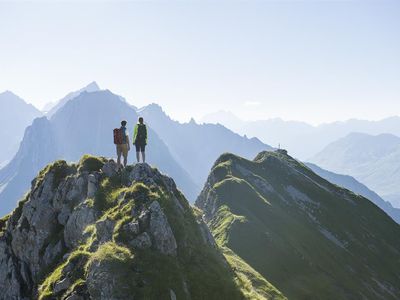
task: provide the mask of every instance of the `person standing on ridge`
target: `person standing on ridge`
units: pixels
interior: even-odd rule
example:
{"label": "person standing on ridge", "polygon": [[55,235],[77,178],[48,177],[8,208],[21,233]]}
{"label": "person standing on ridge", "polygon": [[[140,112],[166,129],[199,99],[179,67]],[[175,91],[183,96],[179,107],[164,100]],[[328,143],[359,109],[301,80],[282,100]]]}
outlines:
{"label": "person standing on ridge", "polygon": [[128,132],[126,128],[127,121],[123,120],[125,121],[121,121],[121,127],[118,129],[114,129],[114,143],[116,144],[117,156],[117,162],[120,167],[121,163],[121,155],[123,156],[124,160],[123,164],[125,168],[127,164],[128,154],[129,150],[130,152],[130,147],[129,136]]}
{"label": "person standing on ridge", "polygon": [[147,144],[147,128],[142,117],[139,117],[138,122],[135,126],[134,130],[133,143],[135,145],[136,149],[136,155],[137,161],[139,164],[140,160],[140,152],[142,156],[142,161],[144,164],[145,160],[145,147]]}

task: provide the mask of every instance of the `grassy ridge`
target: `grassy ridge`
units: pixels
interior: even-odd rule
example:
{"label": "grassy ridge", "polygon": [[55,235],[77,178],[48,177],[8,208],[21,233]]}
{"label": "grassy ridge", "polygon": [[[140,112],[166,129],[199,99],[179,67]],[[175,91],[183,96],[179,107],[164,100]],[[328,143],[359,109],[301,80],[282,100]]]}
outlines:
{"label": "grassy ridge", "polygon": [[315,174],[302,164],[284,154],[273,152],[265,152],[257,156],[253,162],[230,154],[225,154],[216,162],[205,188],[196,203],[201,208],[206,209],[211,198],[217,208],[208,222],[219,245],[230,249],[281,291],[290,299],[375,299],[379,298],[396,299],[396,293],[399,289],[400,269],[400,227],[383,212],[368,200],[331,184]]}

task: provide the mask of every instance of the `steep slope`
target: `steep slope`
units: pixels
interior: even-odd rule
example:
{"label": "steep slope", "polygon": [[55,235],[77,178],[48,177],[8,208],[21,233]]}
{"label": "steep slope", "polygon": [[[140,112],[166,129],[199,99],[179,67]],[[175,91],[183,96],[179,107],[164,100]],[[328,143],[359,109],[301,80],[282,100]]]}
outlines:
{"label": "steep slope", "polygon": [[202,186],[213,163],[221,153],[227,152],[231,152],[244,157],[253,157],[260,151],[273,149],[269,146],[264,144],[256,138],[249,139],[234,133],[221,125],[207,124],[199,125],[193,119],[188,123],[180,123],[173,120],[162,111],[161,107],[155,104],[152,104],[138,111],[139,114],[144,117],[146,122],[159,134],[161,138],[166,144],[174,157],[193,177],[197,185]]}
{"label": "steep slope", "polygon": [[57,156],[57,152],[54,134],[50,123],[45,116],[34,120],[32,125],[27,128],[23,140],[17,153],[12,161],[0,170],[0,217],[5,215],[11,212],[23,195],[28,189],[31,181],[41,169],[51,161],[55,160]]}
{"label": "steep slope", "polygon": [[34,119],[42,115],[40,111],[36,109],[33,105],[27,103],[22,99],[9,91],[0,93],[0,138],[1,142],[0,153],[0,165],[7,161],[11,160],[18,150],[19,144],[23,137],[26,127],[30,125]]}
{"label": "steep slope", "polygon": [[[146,164],[138,164],[119,172],[115,162],[85,155],[78,165],[69,165],[64,161],[58,161],[42,170],[37,178],[33,181],[31,190],[13,213],[0,221],[0,299],[6,299],[162,299],[250,299],[235,272],[223,258],[205,224],[176,187],[174,181]],[[272,290],[269,299],[284,299],[278,291]]]}
{"label": "steep slope", "polygon": [[332,184],[315,174],[307,167],[282,152],[261,152],[252,162],[231,154],[224,154],[216,161],[203,190],[196,202],[197,206],[203,210],[205,217],[218,244],[233,251],[279,289],[290,299],[397,299],[400,292],[400,226],[370,201],[347,190]]}
{"label": "steep slope", "polygon": [[390,202],[384,200],[377,194],[351,176],[339,174],[325,170],[312,163],[306,163],[307,167],[308,167],[314,172],[321,177],[332,183],[345,188],[370,200],[389,215],[394,220],[398,223],[400,223],[400,209],[393,207]]}
{"label": "steep slope", "polygon": [[[50,120],[43,118],[36,122],[26,131],[25,136],[17,155],[7,166],[0,170],[0,213],[3,215],[9,212],[10,207],[14,207],[18,201],[29,187],[30,181],[42,167],[56,159],[64,159],[68,161],[77,161],[83,154],[88,153],[110,157],[115,157],[115,146],[112,139],[112,129],[119,126],[122,119],[128,120],[130,127],[137,119],[136,111],[118,96],[108,91],[89,92],[83,92],[74,99],[70,100],[54,114]],[[191,179],[189,174],[174,160],[168,149],[155,132],[149,129],[148,161],[159,166],[162,171],[176,178],[178,185],[185,193],[189,199],[194,200],[198,189]],[[130,164],[136,158],[133,148],[129,157]]]}
{"label": "steep slope", "polygon": [[390,198],[400,198],[400,138],[396,136],[388,134],[383,134],[374,136],[360,133],[353,133],[330,144],[314,157],[310,159],[310,161],[330,171],[350,175],[354,177],[375,191],[386,200]]}

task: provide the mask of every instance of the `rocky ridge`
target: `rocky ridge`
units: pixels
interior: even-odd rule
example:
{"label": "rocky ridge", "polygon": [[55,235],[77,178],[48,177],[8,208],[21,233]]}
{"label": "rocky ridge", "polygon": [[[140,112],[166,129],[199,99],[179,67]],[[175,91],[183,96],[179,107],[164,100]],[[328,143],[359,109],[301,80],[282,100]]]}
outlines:
{"label": "rocky ridge", "polygon": [[85,155],[78,164],[70,165],[60,160],[44,168],[32,183],[32,188],[11,214],[0,220],[0,299],[66,299],[70,300],[97,299],[240,299],[246,298],[238,286],[234,273],[219,251],[199,212],[190,206],[171,178],[165,176],[147,164],[137,164],[120,171],[114,161]]}

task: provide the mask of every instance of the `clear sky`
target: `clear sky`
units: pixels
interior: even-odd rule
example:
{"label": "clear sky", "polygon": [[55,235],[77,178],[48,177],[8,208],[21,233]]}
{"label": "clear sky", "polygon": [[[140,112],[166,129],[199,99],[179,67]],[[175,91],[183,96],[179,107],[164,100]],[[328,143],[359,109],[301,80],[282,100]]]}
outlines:
{"label": "clear sky", "polygon": [[0,91],[10,90],[39,107],[50,101],[54,101],[94,80],[102,87],[124,96],[128,101],[139,107],[152,102],[159,103],[174,119],[185,120],[192,116],[198,118],[209,112],[228,110],[245,119],[280,117],[287,120],[300,120],[317,123],[354,118],[377,119],[400,114],[400,1],[195,1],[107,2],[89,1],[7,2],[0,0]]}

